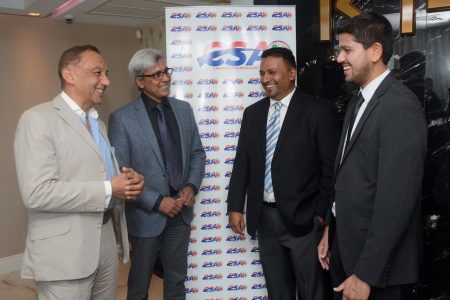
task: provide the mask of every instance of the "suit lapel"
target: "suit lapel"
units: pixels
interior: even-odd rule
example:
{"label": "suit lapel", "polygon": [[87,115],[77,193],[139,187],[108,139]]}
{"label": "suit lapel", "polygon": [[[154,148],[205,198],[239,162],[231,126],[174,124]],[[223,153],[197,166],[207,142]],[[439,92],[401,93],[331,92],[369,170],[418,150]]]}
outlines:
{"label": "suit lapel", "polygon": [[184,129],[186,128],[190,128],[190,124],[184,124],[185,119],[187,118],[183,118],[182,113],[183,115],[183,110],[174,99],[173,99],[169,97],[167,99],[169,102],[176,119],[179,130],[181,149],[182,167],[182,171],[184,175],[186,160],[186,150],[187,152],[186,145],[186,139]]}
{"label": "suit lapel", "polygon": [[74,113],[61,96],[56,96],[53,101],[53,105],[56,110],[58,115],[74,130],[78,133],[87,144],[95,151],[98,156],[100,160],[102,160],[101,155],[97,146],[94,140],[78,116]]}
{"label": "suit lapel", "polygon": [[[391,75],[393,74],[389,74],[381,83],[375,92],[361,117],[355,129],[344,154],[342,158],[341,165],[345,159],[355,142],[358,138],[364,126],[367,122],[371,114],[377,105],[382,101],[382,97],[388,89],[394,82],[396,79]],[[346,118],[351,114],[346,114]],[[342,153],[342,149],[340,152]],[[348,122],[347,125],[348,128]]]}
{"label": "suit lapel", "polygon": [[[260,129],[262,130],[255,130],[256,140],[256,147],[260,149],[261,149],[261,154],[265,161],[266,149],[266,131],[268,115],[269,108],[270,104],[270,98],[266,98],[260,101],[264,101],[263,102],[259,110],[257,110],[257,117],[256,115],[254,119],[255,125],[254,123],[254,128]],[[252,131],[252,128],[250,128],[250,131]]]}
{"label": "suit lapel", "polygon": [[152,149],[153,152],[162,169],[165,169],[164,163],[162,157],[158,143],[156,135],[154,131],[144,104],[142,98],[139,98],[134,102],[134,106],[137,120],[140,124],[140,128],[144,131],[144,136],[148,138],[143,140],[148,144],[148,148]]}
{"label": "suit lapel", "polygon": [[297,88],[293,95],[281,128],[277,143],[274,154],[274,159],[277,155],[277,154],[285,141],[287,136],[291,129],[295,124],[298,119],[302,106],[301,92]]}

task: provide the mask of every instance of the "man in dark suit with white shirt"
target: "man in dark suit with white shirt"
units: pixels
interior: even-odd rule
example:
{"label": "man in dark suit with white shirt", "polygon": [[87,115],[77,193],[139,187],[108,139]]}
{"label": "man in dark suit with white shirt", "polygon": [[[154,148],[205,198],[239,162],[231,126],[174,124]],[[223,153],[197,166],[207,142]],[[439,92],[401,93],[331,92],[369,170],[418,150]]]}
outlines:
{"label": "man in dark suit with white shirt", "polygon": [[245,110],[242,122],[237,152],[230,181],[228,200],[229,221],[234,232],[242,234],[246,228],[243,213],[246,198],[247,200],[246,219],[249,235],[258,234],[261,259],[270,299],[296,299],[296,289],[300,299],[317,300],[328,299],[329,288],[316,257],[316,248],[321,238],[323,221],[328,207],[332,199],[332,173],[338,138],[337,125],[330,103],[315,98],[301,92],[295,85],[297,70],[294,56],[290,50],[283,48],[272,48],[264,51],[261,56],[260,75],[267,97],[250,106]]}
{"label": "man in dark suit with white shirt", "polygon": [[328,227],[318,248],[319,260],[324,268],[330,268],[332,281],[338,299],[411,299],[411,295],[406,294],[418,280],[420,236],[420,199],[426,144],[427,129],[423,111],[416,96],[390,73],[387,64],[393,52],[393,32],[390,22],[384,17],[375,13],[368,13],[353,18],[338,29],[340,51],[337,61],[342,64],[346,81],[360,85],[360,93],[349,102],[335,165],[335,202],[332,209],[334,216],[330,212],[331,229],[334,233],[331,249],[331,257],[328,256]]}

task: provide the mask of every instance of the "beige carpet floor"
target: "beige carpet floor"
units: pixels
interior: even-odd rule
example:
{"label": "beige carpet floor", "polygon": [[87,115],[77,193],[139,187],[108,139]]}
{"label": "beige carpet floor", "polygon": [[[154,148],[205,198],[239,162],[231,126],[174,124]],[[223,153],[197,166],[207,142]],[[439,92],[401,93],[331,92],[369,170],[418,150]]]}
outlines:
{"label": "beige carpet floor", "polygon": [[[15,272],[0,276],[0,299],[5,300],[37,300],[36,288],[32,280],[21,279],[18,272]],[[116,300],[122,300],[126,299],[127,285],[127,279],[129,268],[129,264],[125,264],[119,263],[119,278],[117,288],[117,295]],[[156,300],[163,299],[162,292],[163,291],[162,284],[162,280],[159,278],[154,276],[151,282],[149,297],[149,299],[154,299]]]}

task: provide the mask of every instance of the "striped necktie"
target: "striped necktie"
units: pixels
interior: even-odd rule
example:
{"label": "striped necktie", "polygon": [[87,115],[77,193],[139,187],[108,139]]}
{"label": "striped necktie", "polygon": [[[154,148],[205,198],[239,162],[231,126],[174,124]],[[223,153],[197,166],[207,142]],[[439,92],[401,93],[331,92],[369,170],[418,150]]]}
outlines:
{"label": "striped necktie", "polygon": [[280,125],[280,121],[282,102],[276,102],[271,105],[273,105],[274,111],[267,125],[266,132],[266,151],[265,174],[264,189],[269,194],[273,192],[272,180],[271,171],[271,167],[273,156],[277,142],[280,131],[281,126]]}

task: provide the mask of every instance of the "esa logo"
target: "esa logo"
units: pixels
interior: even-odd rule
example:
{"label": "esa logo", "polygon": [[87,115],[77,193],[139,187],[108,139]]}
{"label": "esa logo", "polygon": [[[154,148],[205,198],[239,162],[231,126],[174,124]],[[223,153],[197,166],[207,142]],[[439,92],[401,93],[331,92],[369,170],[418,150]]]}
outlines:
{"label": "esa logo", "polygon": [[248,80],[248,84],[256,85],[257,84],[259,85],[261,83],[259,78],[251,78]]}
{"label": "esa logo", "polygon": [[195,269],[199,266],[195,263],[189,263],[187,267],[189,269]]}
{"label": "esa logo", "polygon": [[272,17],[275,18],[291,18],[292,16],[293,15],[289,12],[279,12],[281,11],[272,13]]}
{"label": "esa logo", "polygon": [[186,276],[185,278],[185,282],[193,281],[197,281],[198,280],[198,276],[194,275],[190,275],[192,276]]}
{"label": "esa logo", "polygon": [[238,12],[223,12],[221,16],[223,18],[240,18],[242,17],[242,13]]}
{"label": "esa logo", "polygon": [[254,12],[248,12],[246,16],[248,18],[263,18],[267,17],[267,13],[265,12],[256,12],[252,11]]}
{"label": "esa logo", "polygon": [[254,284],[251,289],[264,289],[266,288],[266,284]]}
{"label": "esa logo", "polygon": [[230,178],[232,173],[231,171],[227,171],[225,175],[225,178]]}
{"label": "esa logo", "polygon": [[229,273],[227,276],[228,279],[243,278],[245,278],[247,276],[246,273]]}
{"label": "esa logo", "polygon": [[188,258],[189,256],[192,257],[197,256],[197,251],[192,250],[188,252]]}
{"label": "esa logo", "polygon": [[229,291],[237,291],[246,290],[247,288],[247,286],[243,285],[231,285],[226,289]]}
{"label": "esa logo", "polygon": [[201,217],[203,218],[212,217],[217,217],[221,216],[221,212],[219,211],[205,211],[201,213]]}
{"label": "esa logo", "polygon": [[230,248],[225,252],[228,254],[239,254],[246,253],[246,249],[244,248]]}
{"label": "esa logo", "polygon": [[212,105],[207,105],[205,106],[201,106],[198,110],[198,111],[203,112],[215,112],[219,110],[218,106]]}
{"label": "esa logo", "polygon": [[226,240],[227,241],[241,241],[246,240],[246,237],[245,236],[235,235],[231,235],[227,237]]}
{"label": "esa logo", "polygon": [[188,86],[192,85],[193,81],[189,79],[185,80],[174,80],[172,81],[172,85],[184,85]]}
{"label": "esa logo", "polygon": [[229,165],[233,165],[235,160],[234,158],[227,158],[224,163]]}
{"label": "esa logo", "polygon": [[227,262],[227,266],[245,266],[247,264],[245,260],[232,260]]}
{"label": "esa logo", "polygon": [[172,32],[189,32],[193,29],[189,26],[174,26],[169,30]]}
{"label": "esa logo", "polygon": [[173,72],[192,72],[192,67],[188,66],[176,66],[173,68]]}
{"label": "esa logo", "polygon": [[237,150],[237,146],[235,145],[226,145],[224,149],[226,151],[235,151]]}
{"label": "esa logo", "polygon": [[202,185],[200,189],[200,191],[207,192],[214,191],[218,191],[220,190],[220,186],[216,185]]}
{"label": "esa logo", "polygon": [[216,79],[199,79],[197,83],[199,85],[216,85],[218,84],[218,80]]}
{"label": "esa logo", "polygon": [[194,231],[197,229],[197,226],[193,224],[191,224],[191,230]]}
{"label": "esa logo", "polygon": [[218,97],[218,93],[216,92],[200,92],[197,97],[197,98],[208,99],[214,99]]}
{"label": "esa logo", "polygon": [[223,109],[223,111],[231,112],[236,111],[242,111],[244,110],[244,106],[242,105],[226,105]]}
{"label": "esa logo", "polygon": [[216,152],[220,150],[220,147],[216,145],[206,145],[208,146],[203,146],[204,151],[207,152]]}
{"label": "esa logo", "polygon": [[204,243],[220,242],[222,240],[221,237],[217,236],[213,237],[206,237],[202,238],[201,242]]}
{"label": "esa logo", "polygon": [[263,262],[259,259],[254,259],[251,264],[252,265],[261,265],[262,263]]}
{"label": "esa logo", "polygon": [[200,138],[205,139],[215,139],[219,137],[220,137],[219,133],[215,132],[203,132],[201,133],[200,134]]}
{"label": "esa logo", "polygon": [[226,85],[239,85],[243,84],[243,79],[239,78],[235,78],[237,79],[224,79],[224,81],[222,83]]}
{"label": "esa logo", "polygon": [[251,32],[260,31],[265,31],[267,30],[267,26],[265,25],[250,25],[247,27],[247,31],[253,31]]}
{"label": "esa logo", "polygon": [[290,31],[292,30],[292,26],[288,25],[275,25],[272,27],[272,31]]}
{"label": "esa logo", "polygon": [[222,275],[220,274],[206,274],[203,276],[203,280],[217,280],[222,278]]}
{"label": "esa logo", "polygon": [[239,32],[243,29],[242,28],[240,25],[224,25],[221,30],[223,31],[230,32]]}
{"label": "esa logo", "polygon": [[194,294],[198,293],[198,289],[196,288],[186,288],[185,290],[186,294]]}
{"label": "esa logo", "polygon": [[253,272],[251,276],[251,277],[256,278],[262,277],[264,276],[263,272],[259,271],[260,272]]}
{"label": "esa logo", "polygon": [[216,292],[220,292],[224,289],[220,286],[211,286],[209,287],[205,287],[203,290],[203,292],[207,293]]}
{"label": "esa logo", "polygon": [[197,58],[198,63],[200,67],[204,66],[205,64],[212,67],[229,66],[252,66],[261,61],[261,52],[268,48],[268,47],[266,42],[259,42],[254,48],[249,46],[247,42],[243,41],[234,41],[229,47],[218,41],[214,41],[206,46],[203,55]]}
{"label": "esa logo", "polygon": [[222,201],[218,198],[205,198],[200,201],[200,204],[206,205],[211,204],[220,204],[221,202]]}
{"label": "esa logo", "polygon": [[197,123],[200,125],[215,125],[219,124],[219,121],[216,119],[202,119]]}
{"label": "esa logo", "polygon": [[261,91],[251,91],[248,95],[248,97],[253,98],[260,98],[265,96],[265,92]]}
{"label": "esa logo", "polygon": [[198,26],[196,29],[197,32],[213,32],[217,31],[217,27],[213,25],[208,26],[204,25],[200,25],[202,26]]}
{"label": "esa logo", "polygon": [[220,164],[220,160],[218,159],[206,159],[205,164],[208,165],[216,165]]}
{"label": "esa logo", "polygon": [[170,17],[172,19],[187,19],[191,18],[191,15],[188,13],[172,13]]}
{"label": "esa logo", "polygon": [[192,57],[192,54],[190,53],[175,53],[171,55],[171,58],[175,59],[179,59],[190,58]]}
{"label": "esa logo", "polygon": [[197,239],[195,238],[191,238],[193,237],[189,238],[189,243],[193,244],[197,242]]}
{"label": "esa logo", "polygon": [[239,137],[239,132],[226,132],[224,135],[225,138],[234,138]]}
{"label": "esa logo", "polygon": [[270,299],[266,296],[256,296],[251,299],[253,300],[268,300]]}
{"label": "esa logo", "polygon": [[221,267],[222,265],[223,264],[219,261],[215,261],[217,262],[204,262],[202,266],[202,268],[210,268]]}
{"label": "esa logo", "polygon": [[[190,45],[192,44],[192,40],[186,40],[176,39],[171,42],[171,45],[176,46],[180,46],[185,45],[183,46]],[[175,69],[174,70],[175,72]]]}
{"label": "esa logo", "polygon": [[196,18],[202,19],[215,18],[216,18],[217,14],[214,12],[199,12],[196,14]]}
{"label": "esa logo", "polygon": [[242,119],[240,118],[227,118],[226,120],[225,118],[224,124],[229,125],[241,124]]}
{"label": "esa logo", "polygon": [[221,229],[221,225],[217,223],[215,224],[206,224],[202,225],[201,230],[214,230]]}
{"label": "esa logo", "polygon": [[202,256],[219,255],[222,253],[222,250],[218,249],[205,249],[204,251],[203,249]]}
{"label": "esa logo", "polygon": [[234,94],[224,93],[222,97],[225,98],[242,98],[244,97],[244,93],[240,92],[235,92]]}
{"label": "esa logo", "polygon": [[220,178],[220,173],[218,172],[205,172],[204,177],[205,178]]}
{"label": "esa logo", "polygon": [[253,253],[259,253],[260,252],[258,247],[253,247],[251,251]]}

